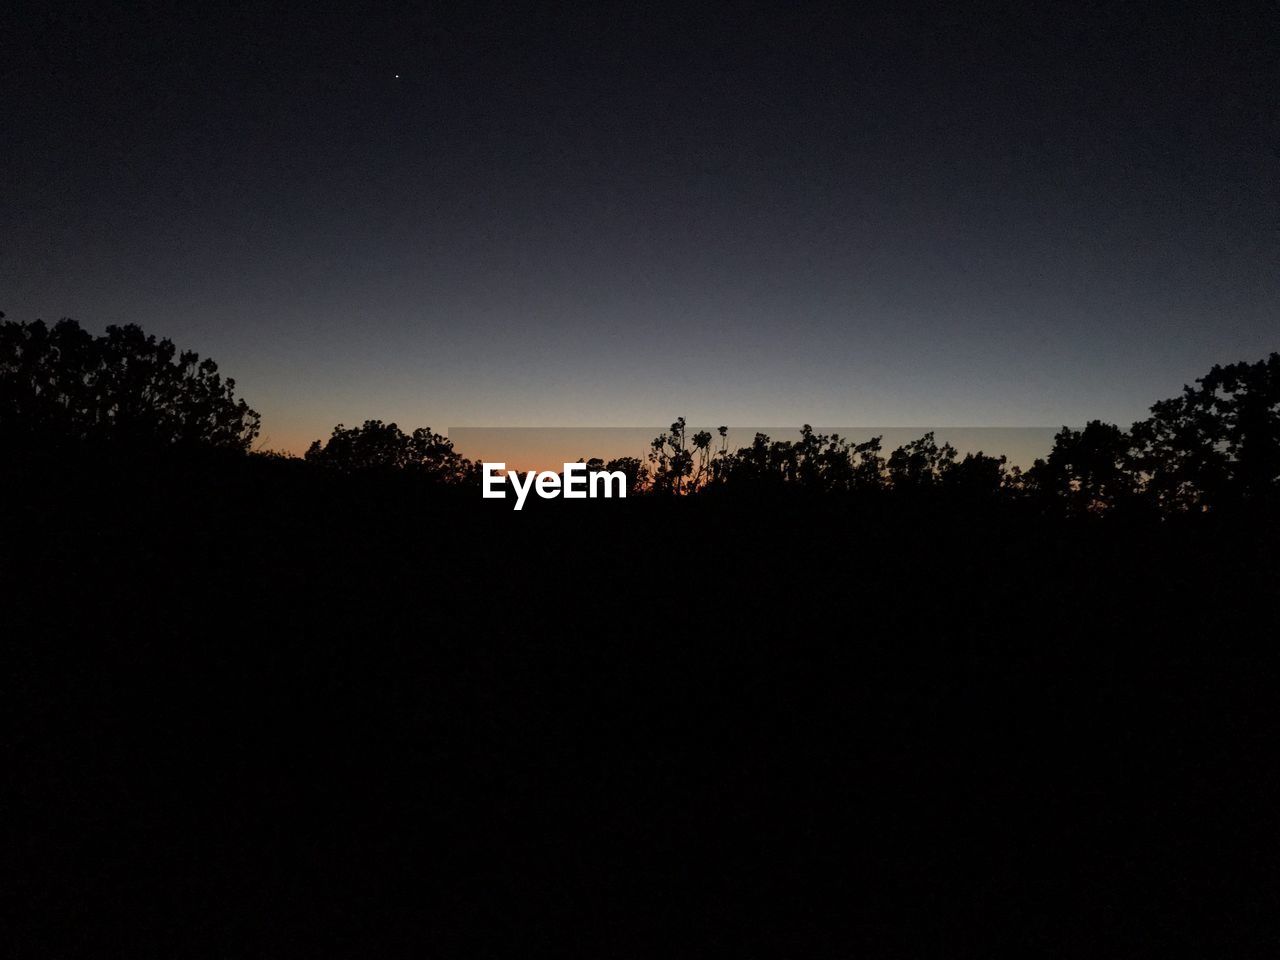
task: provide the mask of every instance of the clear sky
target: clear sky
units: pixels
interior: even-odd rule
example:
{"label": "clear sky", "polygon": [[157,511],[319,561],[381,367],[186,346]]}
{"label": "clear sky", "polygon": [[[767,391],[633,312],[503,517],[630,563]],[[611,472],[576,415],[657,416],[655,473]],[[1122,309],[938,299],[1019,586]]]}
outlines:
{"label": "clear sky", "polygon": [[1126,424],[1217,362],[1259,358],[1280,346],[1280,134],[1277,7],[1269,4],[839,5],[586,5],[384,4],[375,15],[308,4],[96,9],[57,3],[21,6],[2,23],[6,147],[0,154],[0,307],[12,319],[75,317],[91,329],[128,321],[216,359],[263,417],[266,445],[298,451],[335,425],[377,418],[418,425],[631,425],[668,422],[1055,425],[1098,417]]}

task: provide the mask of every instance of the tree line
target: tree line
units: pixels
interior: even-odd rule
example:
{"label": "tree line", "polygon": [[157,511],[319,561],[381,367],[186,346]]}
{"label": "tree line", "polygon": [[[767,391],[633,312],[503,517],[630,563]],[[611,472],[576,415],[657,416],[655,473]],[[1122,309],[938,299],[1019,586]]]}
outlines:
{"label": "tree line", "polygon": [[[589,470],[623,471],[633,494],[706,496],[734,492],[917,496],[932,494],[978,501],[1022,501],[1076,516],[1136,511],[1164,515],[1205,512],[1275,511],[1280,501],[1280,352],[1261,360],[1216,366],[1175,397],[1153,404],[1149,416],[1126,429],[1098,420],[1058,431],[1048,454],[1023,470],[997,455],[959,452],[930,434],[886,452],[879,436],[860,441],[803,427],[798,440],[776,440],[758,433],[748,445],[730,450],[727,427],[692,432],[682,417],[652,441],[646,458],[585,459]],[[56,323],[0,321],[0,445],[18,455],[83,453],[105,449],[127,453],[207,450],[272,459],[296,459],[253,448],[262,421],[213,362],[145,333],[136,325],[110,326],[98,337],[66,318]],[[479,485],[479,464],[457,453],[450,439],[425,427],[406,433],[396,424],[370,419],[359,427],[336,426],[326,440],[313,442],[300,461],[310,468],[337,474],[395,473],[446,486]]]}

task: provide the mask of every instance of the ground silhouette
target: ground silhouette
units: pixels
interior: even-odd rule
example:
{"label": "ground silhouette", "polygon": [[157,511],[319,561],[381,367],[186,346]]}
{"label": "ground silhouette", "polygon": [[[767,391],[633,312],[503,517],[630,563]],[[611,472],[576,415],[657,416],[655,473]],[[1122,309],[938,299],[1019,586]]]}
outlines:
{"label": "ground silhouette", "polygon": [[439,434],[376,422],[337,430],[302,459],[247,452],[258,421],[214,371],[131,329],[94,339],[73,326],[5,325],[0,333],[0,582],[5,610],[8,942],[13,956],[742,956],[1272,956],[1276,945],[1277,659],[1276,358],[1218,368],[1128,430],[1099,422],[1061,431],[1045,460],[1017,472],[992,452],[961,457],[931,436],[886,453],[877,441],[802,432],[799,441],[756,440],[738,451],[678,420],[630,474],[638,494],[621,501],[532,501],[524,512],[478,497],[473,471]]}

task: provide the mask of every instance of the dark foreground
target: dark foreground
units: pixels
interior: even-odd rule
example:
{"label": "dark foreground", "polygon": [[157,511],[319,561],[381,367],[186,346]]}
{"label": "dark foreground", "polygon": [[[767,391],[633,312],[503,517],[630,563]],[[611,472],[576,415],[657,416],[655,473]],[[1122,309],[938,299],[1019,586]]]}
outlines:
{"label": "dark foreground", "polygon": [[246,462],[233,468],[7,474],[1,519],[5,635],[7,952],[12,957],[635,957],[1276,956],[1280,881],[1277,751],[1277,536],[1265,522],[1065,523],[1007,509],[967,510],[895,502],[651,500],[510,505],[393,484],[306,477],[287,466]]}

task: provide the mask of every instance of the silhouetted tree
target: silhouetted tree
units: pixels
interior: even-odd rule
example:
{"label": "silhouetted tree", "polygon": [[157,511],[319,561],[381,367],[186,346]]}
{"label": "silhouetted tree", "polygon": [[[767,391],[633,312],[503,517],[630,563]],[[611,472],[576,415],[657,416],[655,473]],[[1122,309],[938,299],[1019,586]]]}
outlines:
{"label": "silhouetted tree", "polygon": [[1114,425],[1095,420],[1087,423],[1081,432],[1064,426],[1054,438],[1054,444],[1047,458],[1036,460],[1024,476],[1026,489],[1032,494],[1061,503],[1069,513],[1080,515],[1101,512],[1134,499],[1140,488],[1140,482],[1131,465],[1130,437]]}
{"label": "silhouetted tree", "polygon": [[852,489],[856,467],[848,441],[842,441],[838,434],[827,435],[815,433],[810,425],[806,424],[802,427],[800,440],[793,445],[793,455],[790,459],[794,465],[795,481],[805,488],[813,491],[826,492]]}
{"label": "silhouetted tree", "polygon": [[42,321],[0,323],[0,439],[9,447],[64,447],[101,443],[138,448],[205,447],[245,452],[259,432],[260,416],[234,395],[235,380],[219,375],[215,362],[188,351],[179,352],[171,341],[144,334],[136,325],[108,326],[104,336],[95,337],[73,320],[64,319],[50,327]]}
{"label": "silhouetted tree", "polygon": [[883,460],[879,454],[881,443],[879,436],[856,445],[836,434],[818,434],[806,423],[798,441],[772,441],[766,434],[756,433],[752,444],[724,457],[718,465],[726,483],[757,488],[786,487],[824,493],[843,491],[879,489],[883,483]]}
{"label": "silhouetted tree", "polygon": [[351,428],[338,424],[326,442],[314,441],[304,455],[306,462],[344,473],[400,471],[441,483],[462,483],[476,478],[478,469],[476,463],[459,455],[449,439],[426,428],[415,429],[412,434],[406,434],[394,423],[385,424],[379,420],[368,420],[361,427]]}
{"label": "silhouetted tree", "polygon": [[992,457],[979,452],[966,454],[963,459],[950,461],[942,473],[942,487],[949,493],[969,501],[990,501],[1000,496],[1007,488],[1009,475],[1006,456]]}
{"label": "silhouetted tree", "polygon": [[918,490],[932,487],[941,481],[943,475],[957,457],[957,451],[948,443],[938,446],[933,432],[929,432],[920,438],[897,448],[890,454],[886,464],[889,481],[895,491]]}
{"label": "silhouetted tree", "polygon": [[717,428],[721,443],[718,448],[712,448],[712,433],[703,430],[688,439],[685,417],[680,417],[672,424],[669,431],[652,440],[649,460],[652,466],[650,476],[653,491],[680,494],[696,491],[709,482],[715,473],[713,461],[727,454],[727,427]]}
{"label": "silhouetted tree", "polygon": [[[1216,366],[1178,396],[1152,405],[1151,416],[1127,432],[1095,419],[1079,430],[1062,427],[1048,455],[1024,473],[980,452],[958,459],[956,450],[930,433],[883,456],[880,436],[859,443],[803,425],[796,441],[776,441],[758,433],[750,444],[730,453],[727,427],[690,434],[683,416],[651,442],[647,464],[634,457],[587,461],[590,470],[623,471],[631,491],[682,494],[722,488],[866,495],[885,490],[984,500],[1030,496],[1050,510],[1076,516],[1154,508],[1162,513],[1232,509],[1254,512],[1280,506],[1280,352],[1260,361]],[[260,416],[235,396],[235,381],[221,376],[215,363],[130,325],[107,327],[104,335],[95,337],[67,318],[55,324],[6,322],[0,313],[0,448],[18,452],[83,450],[87,448],[248,450],[259,431]],[[407,435],[395,424],[371,419],[358,428],[335,427],[327,441],[315,441],[305,454],[306,463],[343,473],[393,472],[451,484],[475,480],[479,465],[459,455],[448,438],[422,427]]]}
{"label": "silhouetted tree", "polygon": [[1244,362],[1215,367],[1176,397],[1153,404],[1151,417],[1134,425],[1132,458],[1154,500],[1166,510],[1211,509],[1229,504],[1274,505],[1280,492],[1280,353],[1272,353],[1267,359],[1250,364]]}
{"label": "silhouetted tree", "polygon": [[719,472],[724,483],[730,484],[736,488],[747,486],[757,489],[764,489],[782,487],[793,473],[790,444],[772,442],[768,435],[756,432],[750,445],[739,449],[728,457]]}
{"label": "silhouetted tree", "polygon": [[836,434],[821,434],[805,424],[797,441],[776,441],[758,432],[750,445],[728,452],[726,427],[719,428],[720,445],[715,447],[707,430],[688,437],[685,418],[679,418],[650,444],[650,489],[657,492],[686,493],[721,487],[737,490],[801,490],[827,494],[889,490],[916,495],[932,492],[972,502],[1033,496],[1051,510],[1073,515],[1094,515],[1122,508],[1126,511],[1208,509],[1227,504],[1254,507],[1280,504],[1280,353],[1261,362],[1216,366],[1180,397],[1154,404],[1151,418],[1134,425],[1132,433],[1095,419],[1079,431],[1065,426],[1055,436],[1052,450],[1025,472],[981,451],[959,456],[950,443],[939,445],[932,431],[882,457],[880,436],[856,445]]}
{"label": "silhouetted tree", "polygon": [[600,458],[579,459],[579,462],[585,462],[589,476],[599,472],[621,472],[625,475],[628,495],[633,495],[642,491],[648,482],[649,474],[647,469],[639,458],[633,457],[613,458],[607,462]]}

